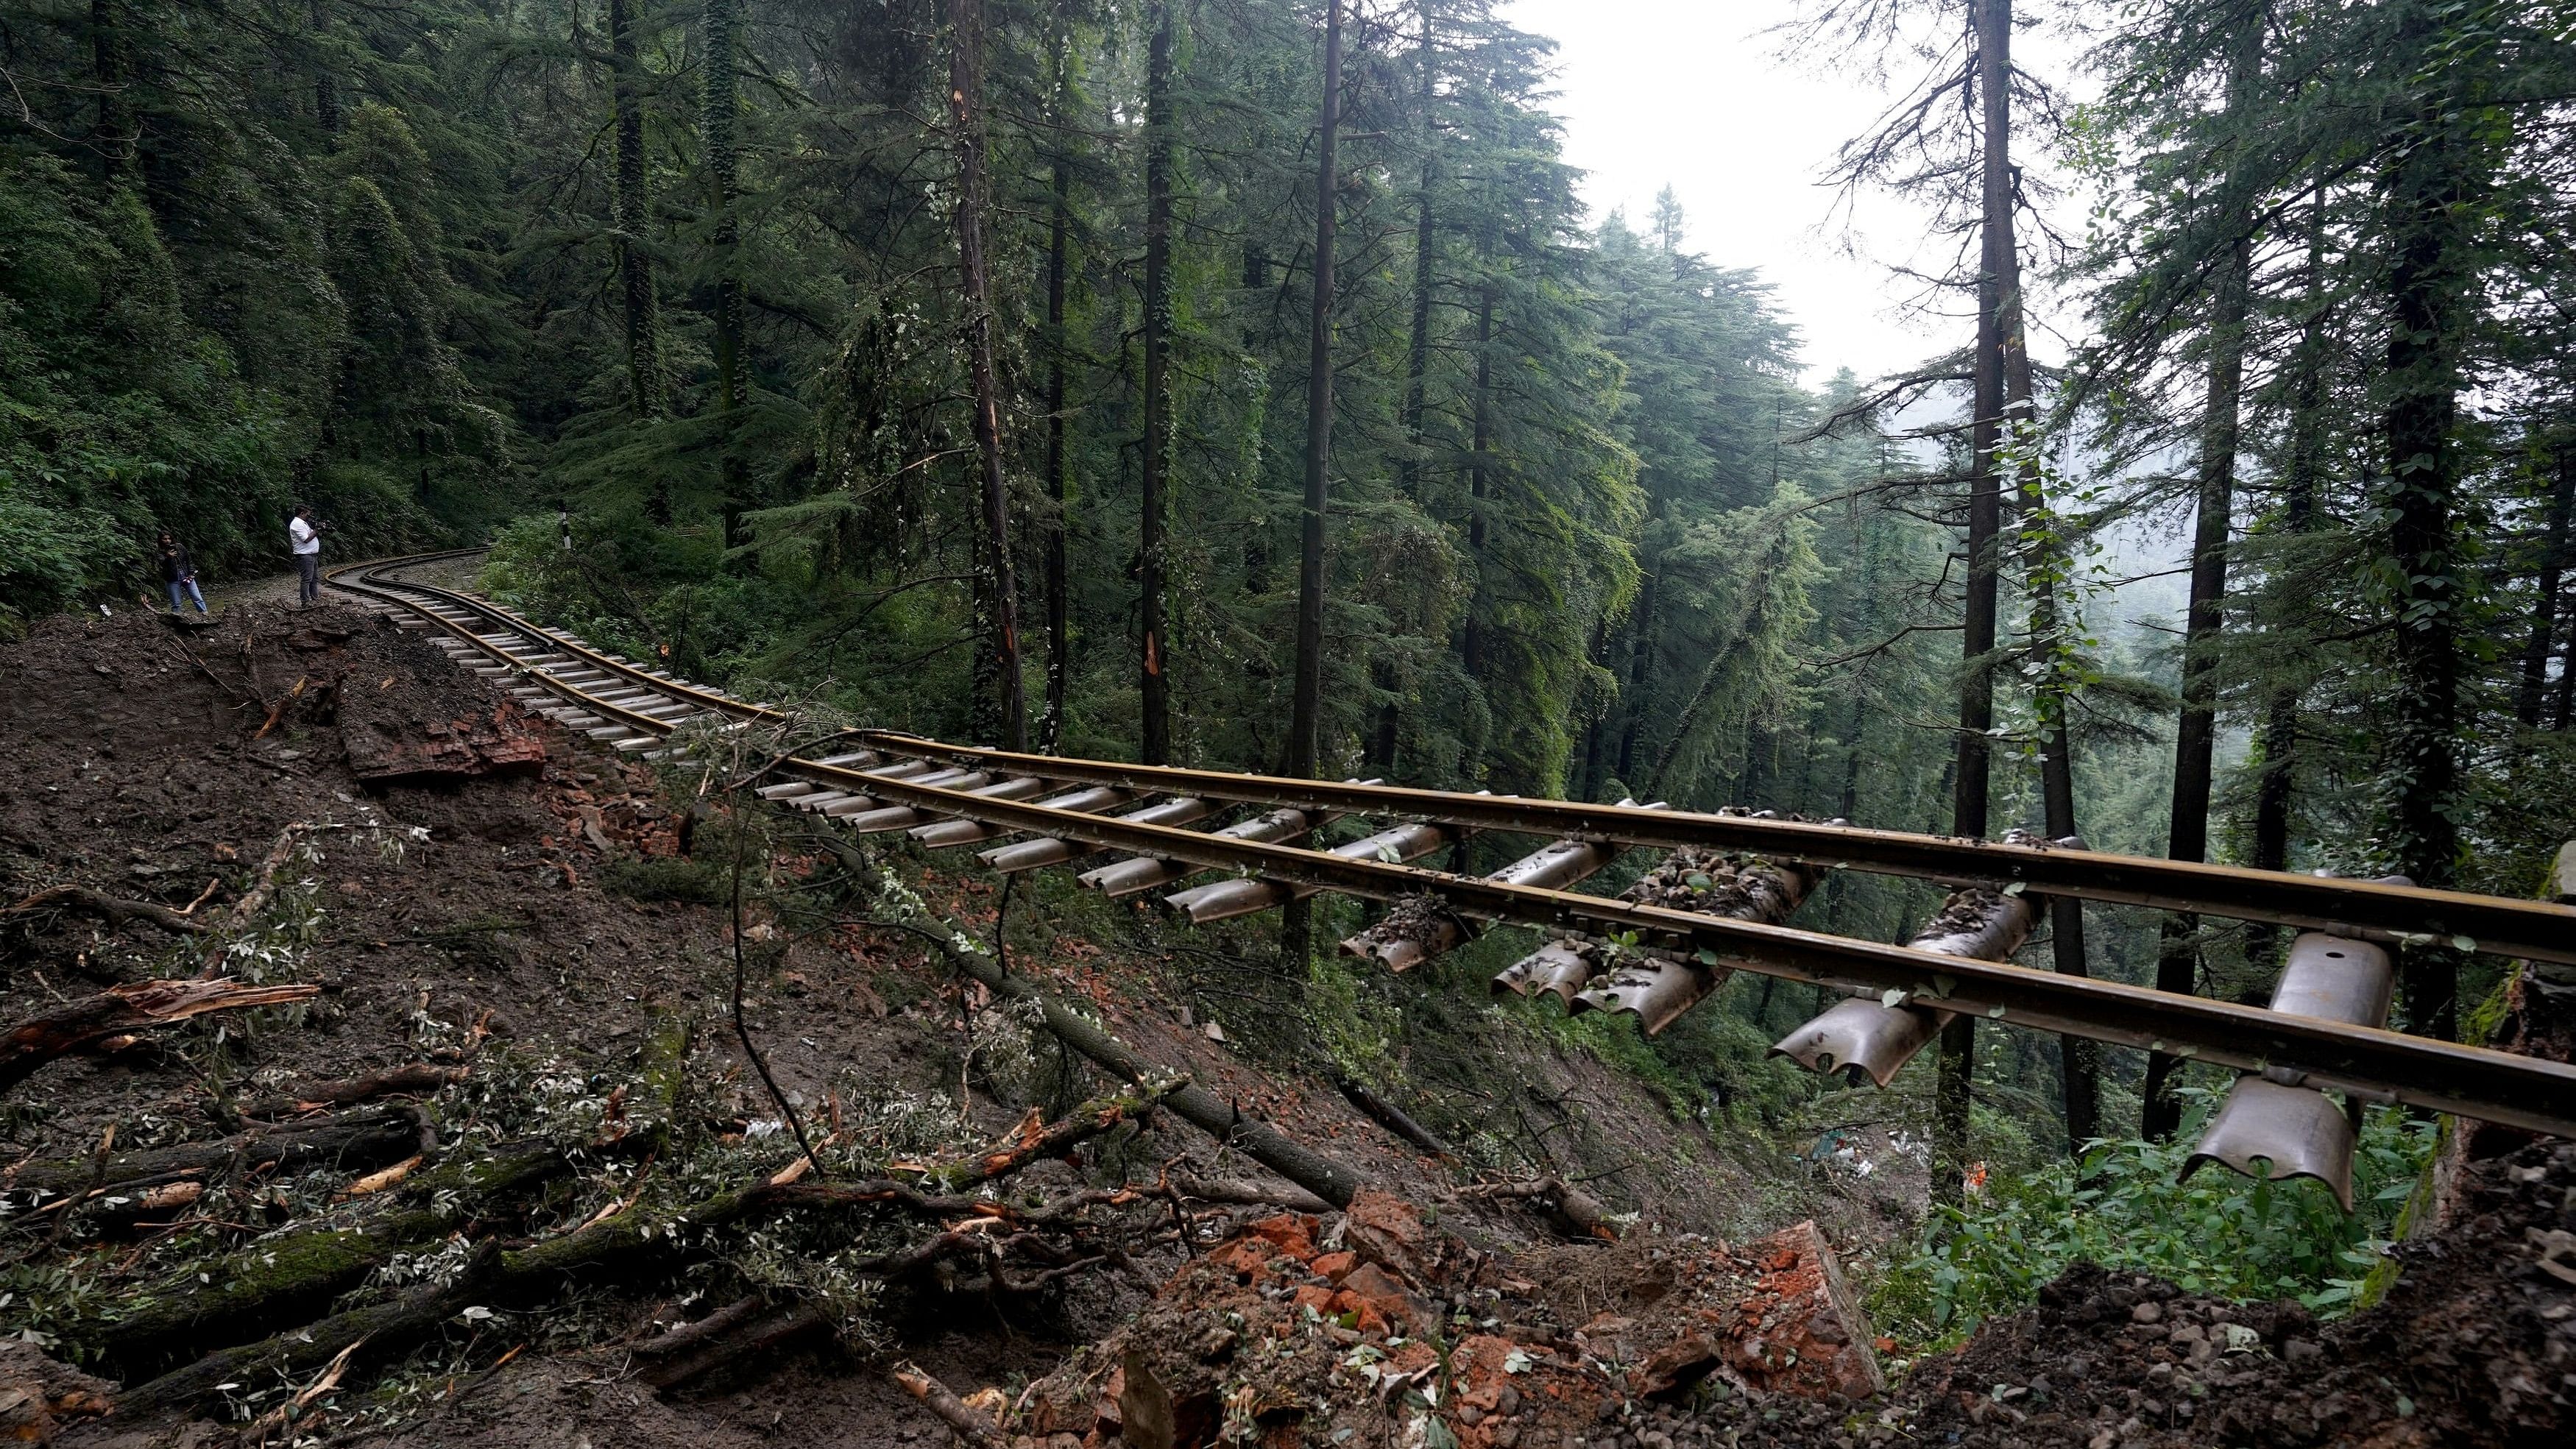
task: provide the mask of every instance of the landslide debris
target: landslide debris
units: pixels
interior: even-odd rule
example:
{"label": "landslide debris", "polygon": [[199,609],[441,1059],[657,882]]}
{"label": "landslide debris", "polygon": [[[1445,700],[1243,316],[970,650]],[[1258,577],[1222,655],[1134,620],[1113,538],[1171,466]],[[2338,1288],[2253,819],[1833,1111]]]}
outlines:
{"label": "landslide debris", "polygon": [[[1152,1057],[1358,1162],[1380,1183],[1338,1214],[1239,1205],[1274,1191],[1169,1122],[1115,1123],[977,1207],[931,1181],[1041,1131],[1014,1106],[930,1097],[1002,1012],[897,943],[759,922],[748,1017],[820,1138],[829,1173],[809,1177],[719,1023],[733,945],[654,777],[510,715],[482,682],[361,611],[250,608],[185,635],[150,617],[51,620],[0,658],[0,888],[39,904],[0,923],[0,1012],[20,1022],[100,984],[194,974],[206,948],[323,995],[222,1028],[206,1020],[48,1064],[10,1092],[0,1166],[14,1292],[71,1271],[92,1296],[9,1300],[0,1370],[0,1430],[24,1442],[129,1446],[311,1440],[536,1449],[679,1443],[725,1449],[803,1437],[876,1449],[931,1449],[951,1428],[877,1375],[875,1356],[897,1347],[1001,1422],[1013,1449],[1358,1449],[1692,1449],[1701,1445],[2530,1445],[2567,1443],[2576,1375],[2576,1148],[2472,1134],[2444,1181],[2442,1227],[2402,1246],[2386,1301],[2339,1323],[2284,1305],[2233,1305],[2085,1267],[1890,1387],[1824,1236],[1808,1224],[1734,1243],[1635,1225],[1618,1241],[1532,1246],[1538,1215],[1504,1191],[1467,1189],[1318,1090],[1272,1078],[1136,1005],[1097,946],[1026,962]],[[191,1401],[249,1428],[147,1409],[146,1376],[277,1330],[289,1370],[215,1381],[207,1360]],[[383,1359],[292,1358],[297,1325],[375,1305],[421,1346]],[[864,1259],[884,1339],[832,1337],[837,1300],[813,1292],[843,1249]],[[940,911],[975,932],[992,926],[991,891],[921,871]],[[541,747],[515,774],[478,739]],[[371,758],[446,762],[362,779]],[[774,840],[783,879],[820,868]],[[78,1370],[38,1350],[103,1349]]]}

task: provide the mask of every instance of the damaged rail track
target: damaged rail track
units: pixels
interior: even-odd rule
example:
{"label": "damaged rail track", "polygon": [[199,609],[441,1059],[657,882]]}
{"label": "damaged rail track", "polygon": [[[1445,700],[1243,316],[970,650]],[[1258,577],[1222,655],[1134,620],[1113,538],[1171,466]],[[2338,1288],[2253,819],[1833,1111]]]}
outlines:
{"label": "damaged rail track", "polygon": [[[1806,890],[1772,891],[1761,907],[1724,914],[1568,890],[1628,848],[1745,855],[1796,864],[1804,879],[1835,867],[1909,876],[1963,889],[1952,901],[2053,895],[2281,924],[2343,940],[2445,945],[2531,960],[2576,964],[2576,908],[2415,887],[2122,856],[2051,844],[1975,841],[1779,819],[1306,780],[1010,753],[873,730],[834,736],[821,759],[781,758],[764,775],[763,795],[869,833],[908,829],[925,847],[983,846],[986,865],[1004,871],[1069,863],[1098,850],[1124,855],[1084,880],[1118,895],[1217,871],[1232,877],[1169,898],[1196,920],[1224,919],[1320,890],[1429,910],[1423,941],[1393,953],[1353,942],[1398,970],[1462,937],[1466,920],[1499,921],[1622,944],[1646,985],[1565,994],[1633,1011],[1658,1030],[1736,968],[1839,989],[1892,1011],[1957,1014],[2207,1061],[2288,1085],[2428,1108],[2551,1135],[2576,1136],[2576,1067],[2290,1011],[2247,1006],[2010,965],[1980,954],[1871,943],[1780,924]],[[461,663],[506,681],[536,708],[612,749],[652,754],[685,722],[795,727],[795,714],[690,683],[534,624],[479,597],[401,578],[407,568],[477,552],[465,550],[337,568],[332,583],[441,636]],[[1535,838],[1539,851],[1486,877],[1407,865],[1479,831]],[[1297,844],[1327,820],[1348,815],[1385,828],[1329,851]],[[1218,829],[1190,828],[1243,811],[1263,811]],[[1653,989],[1656,972],[1679,989]]]}

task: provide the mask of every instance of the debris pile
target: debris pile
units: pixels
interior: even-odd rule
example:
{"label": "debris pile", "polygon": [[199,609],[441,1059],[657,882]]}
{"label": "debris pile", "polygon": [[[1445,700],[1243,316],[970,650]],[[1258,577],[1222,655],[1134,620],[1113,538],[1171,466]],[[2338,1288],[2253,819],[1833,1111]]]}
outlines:
{"label": "debris pile", "polygon": [[1872,1395],[1884,1387],[1867,1329],[1819,1232],[1803,1223],[1738,1250],[1708,1239],[1647,1236],[1591,1255],[1619,1260],[1633,1286],[1576,1321],[1516,1264],[1426,1227],[1410,1203],[1375,1190],[1361,1192],[1337,1221],[1287,1212],[1254,1221],[1182,1268],[1130,1326],[1085,1349],[1018,1399],[1014,1428],[1050,1449],[1101,1449],[1117,1440],[1169,1449],[1228,1444],[1421,1442],[1433,1422],[1467,1449],[1554,1449],[1566,1443],[1655,1445],[1653,1423],[1672,1422],[1683,1401],[1746,1394],[1832,1401]]}

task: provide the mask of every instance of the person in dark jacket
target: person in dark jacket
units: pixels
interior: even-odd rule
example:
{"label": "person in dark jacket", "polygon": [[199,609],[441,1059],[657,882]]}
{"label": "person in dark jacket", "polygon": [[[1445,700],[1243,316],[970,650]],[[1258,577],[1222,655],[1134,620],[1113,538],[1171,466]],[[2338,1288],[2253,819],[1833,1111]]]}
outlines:
{"label": "person in dark jacket", "polygon": [[208,611],[197,583],[193,561],[187,550],[167,531],[160,533],[158,544],[158,560],[174,614],[182,613],[184,601],[193,601],[200,615],[205,617]]}

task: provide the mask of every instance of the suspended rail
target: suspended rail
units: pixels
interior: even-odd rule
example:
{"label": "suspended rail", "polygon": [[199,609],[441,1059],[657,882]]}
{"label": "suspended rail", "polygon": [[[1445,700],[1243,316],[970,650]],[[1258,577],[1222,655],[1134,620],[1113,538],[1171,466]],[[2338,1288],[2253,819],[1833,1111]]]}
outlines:
{"label": "suspended rail", "polygon": [[[872,829],[932,826],[931,844],[963,844],[1019,835],[1187,866],[1394,903],[1428,896],[1456,915],[1637,941],[1717,969],[1738,968],[2027,1027],[2189,1057],[2376,1100],[2400,1102],[2557,1135],[2576,1136],[2576,1067],[2363,1026],[2033,969],[1444,871],[1284,843],[1332,814],[1433,825],[1447,838],[1479,830],[1646,847],[1720,849],[1932,879],[2227,916],[2384,939],[2464,938],[2480,951],[2576,963],[2576,908],[2455,893],[2105,854],[1743,817],[1073,760],[960,746],[885,731],[865,731],[839,756],[782,761],[774,770],[807,808]],[[334,585],[415,615],[561,705],[553,710],[617,749],[649,749],[687,718],[792,724],[792,714],[672,678],[465,594],[393,577],[399,570],[472,550],[333,569]],[[1210,801],[1302,811],[1292,829],[1201,831],[1174,822],[1207,814]],[[1096,812],[1162,800],[1126,817]]]}

